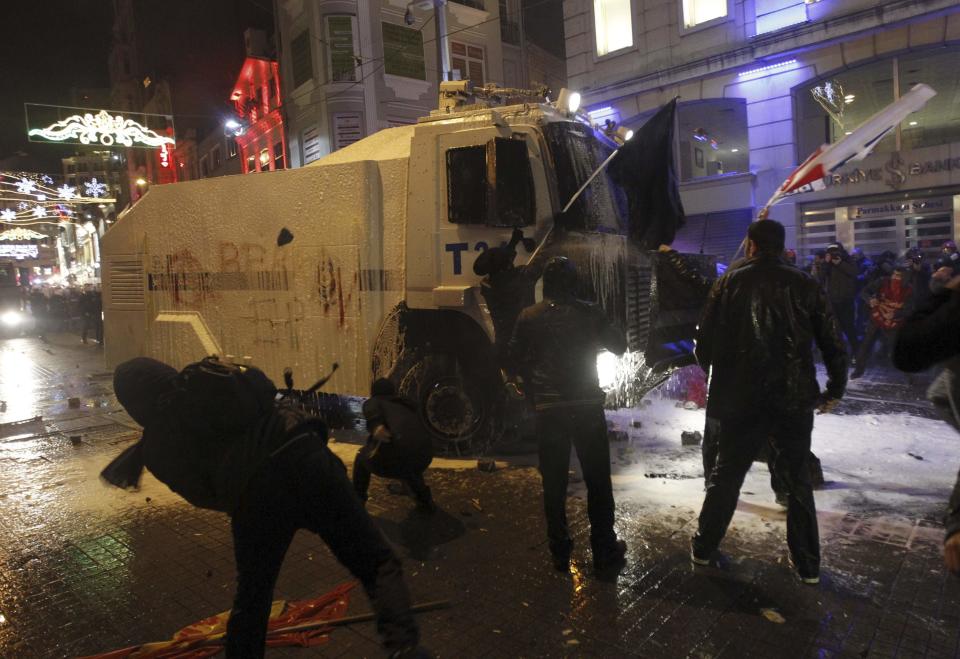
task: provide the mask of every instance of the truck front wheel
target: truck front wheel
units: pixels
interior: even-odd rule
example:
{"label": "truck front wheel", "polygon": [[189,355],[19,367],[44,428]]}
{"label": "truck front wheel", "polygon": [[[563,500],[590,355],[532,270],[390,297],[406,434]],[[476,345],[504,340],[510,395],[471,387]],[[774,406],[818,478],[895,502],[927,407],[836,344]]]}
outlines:
{"label": "truck front wheel", "polygon": [[480,441],[490,424],[491,397],[483,385],[485,379],[471,376],[458,358],[449,354],[421,355],[401,378],[399,390],[402,394],[418,402],[420,414],[438,453],[459,453]]}

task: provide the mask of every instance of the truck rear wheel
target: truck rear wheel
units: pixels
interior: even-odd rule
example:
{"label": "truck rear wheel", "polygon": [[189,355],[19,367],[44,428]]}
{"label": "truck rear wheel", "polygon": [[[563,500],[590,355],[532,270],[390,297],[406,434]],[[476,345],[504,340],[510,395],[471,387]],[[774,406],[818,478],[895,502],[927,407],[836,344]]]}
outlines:
{"label": "truck rear wheel", "polygon": [[474,377],[454,355],[444,354],[433,354],[418,357],[402,377],[399,386],[401,394],[417,401],[422,420],[433,440],[435,449],[438,453],[459,454],[477,445],[485,438],[491,425],[490,420],[492,403],[490,394],[484,391],[483,378]]}

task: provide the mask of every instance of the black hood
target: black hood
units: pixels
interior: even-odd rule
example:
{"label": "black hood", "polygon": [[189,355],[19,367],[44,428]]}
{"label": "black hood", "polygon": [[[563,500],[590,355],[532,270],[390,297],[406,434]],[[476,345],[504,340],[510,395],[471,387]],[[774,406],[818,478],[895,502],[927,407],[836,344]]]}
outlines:
{"label": "black hood", "polygon": [[116,369],[114,375],[114,390],[118,400],[132,418],[139,424],[145,427],[162,417],[160,400],[163,395],[173,391],[178,373],[174,368],[151,358],[139,357],[120,364]]}

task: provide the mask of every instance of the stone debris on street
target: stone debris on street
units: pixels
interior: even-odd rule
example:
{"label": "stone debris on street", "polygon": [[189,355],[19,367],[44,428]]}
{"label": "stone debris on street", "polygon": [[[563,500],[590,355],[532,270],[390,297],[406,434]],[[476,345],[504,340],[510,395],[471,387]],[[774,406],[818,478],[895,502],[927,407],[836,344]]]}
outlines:
{"label": "stone debris on street", "polygon": [[[681,409],[653,394],[645,407],[608,412],[610,426],[628,438],[612,445],[618,535],[628,541],[627,565],[616,578],[598,578],[591,569],[583,483],[573,474],[569,515],[575,542],[570,573],[558,574],[549,565],[535,456],[499,456],[479,470],[475,459],[436,459],[427,476],[440,511],[433,516],[417,514],[407,497],[374,478],[368,509],[401,555],[415,602],[450,600],[451,608],[419,614],[424,644],[441,657],[508,656],[751,656],[952,657],[960,640],[960,586],[942,569],[940,519],[956,465],[951,432],[922,402],[922,387],[895,373],[878,374],[862,379],[836,414],[818,418],[813,447],[823,463],[827,484],[817,495],[824,558],[821,585],[801,588],[788,565],[782,509],[775,504],[764,466],[751,470],[718,567],[692,569],[687,552],[703,490],[699,446],[681,446],[680,432],[703,429],[703,412]],[[138,436],[137,427],[116,403],[100,350],[63,333],[45,343],[29,338],[7,340],[0,352],[0,498],[0,594],[0,657],[64,657],[92,654],[166,638],[185,626],[230,608],[235,581],[228,517],[190,506],[149,475],[136,494],[108,488],[97,479],[101,467]],[[299,533],[280,572],[275,599],[298,600],[320,596],[350,578],[315,535]],[[311,649],[268,649],[268,656],[382,656],[373,622],[335,629],[327,643]],[[362,438],[355,431],[334,431],[333,449],[349,466]],[[347,616],[369,611],[364,595],[355,590]]]}

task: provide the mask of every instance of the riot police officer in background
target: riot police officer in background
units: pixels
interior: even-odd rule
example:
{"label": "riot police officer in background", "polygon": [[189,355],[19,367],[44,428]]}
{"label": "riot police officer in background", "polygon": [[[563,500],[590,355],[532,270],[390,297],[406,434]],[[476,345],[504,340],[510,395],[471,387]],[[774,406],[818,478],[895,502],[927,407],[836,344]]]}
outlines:
{"label": "riot police officer in background", "polygon": [[627,349],[625,335],[607,320],[599,306],[575,298],[578,278],[575,265],[566,257],[552,257],[545,266],[543,277],[543,301],[523,310],[517,322],[508,349],[511,376],[521,375],[526,395],[531,396],[535,408],[539,458],[549,545],[555,567],[559,572],[568,570],[573,543],[569,535],[565,508],[571,445],[575,446],[587,488],[593,562],[597,572],[622,565],[626,549],[625,542],[618,539],[614,530],[614,501],[611,482],[609,446],[603,406],[605,395],[599,386],[596,363],[598,353],[604,349],[619,355]]}

